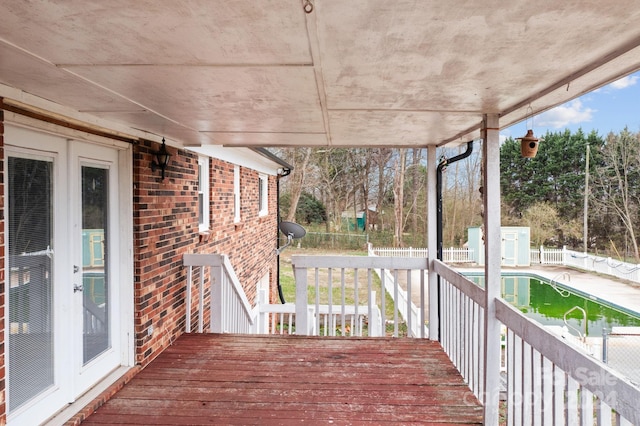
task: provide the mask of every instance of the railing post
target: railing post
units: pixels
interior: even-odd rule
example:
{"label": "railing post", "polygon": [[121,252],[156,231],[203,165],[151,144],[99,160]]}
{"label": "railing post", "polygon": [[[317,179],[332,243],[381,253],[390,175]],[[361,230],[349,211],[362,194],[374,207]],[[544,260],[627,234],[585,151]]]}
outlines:
{"label": "railing post", "polygon": [[187,271],[187,284],[186,288],[185,319],[185,332],[190,334],[191,330],[191,298],[192,274],[192,270],[193,266],[189,265]]}
{"label": "railing post", "polygon": [[257,308],[258,312],[257,316],[258,322],[256,329],[257,329],[257,334],[268,334],[268,330],[269,314],[261,309],[263,306],[268,305],[268,301],[267,292],[265,289],[260,289],[258,292],[258,304]]}
{"label": "railing post", "polygon": [[198,306],[198,332],[201,333],[203,332],[204,310],[204,284],[205,266],[199,266],[200,279],[198,289],[199,293]]}
{"label": "railing post", "polygon": [[210,304],[211,308],[210,317],[210,329],[212,333],[224,333],[223,314],[223,269],[221,263],[216,266],[211,266],[211,279]]}
{"label": "railing post", "polygon": [[[307,273],[307,268],[296,267],[294,262],[293,266],[296,285],[296,334],[301,335],[309,335],[309,325],[308,302]],[[316,312],[317,316],[320,313]]]}
{"label": "railing post", "polygon": [[[371,291],[370,296],[369,305],[369,337],[379,337],[384,336],[381,325],[381,319],[376,304],[376,291]],[[384,288],[383,290],[382,290],[384,295]]]}

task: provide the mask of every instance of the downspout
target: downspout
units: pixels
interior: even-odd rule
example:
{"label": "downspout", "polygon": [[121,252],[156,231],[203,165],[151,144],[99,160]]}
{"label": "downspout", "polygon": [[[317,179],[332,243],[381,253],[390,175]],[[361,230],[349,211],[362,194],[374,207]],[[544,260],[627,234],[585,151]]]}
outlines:
{"label": "downspout", "polygon": [[[455,156],[450,159],[442,158],[436,169],[436,186],[437,208],[437,216],[436,220],[437,230],[437,259],[441,261],[443,260],[443,216],[442,212],[443,208],[442,191],[442,174],[448,165],[456,162],[470,156],[473,150],[473,140],[467,142],[467,150],[463,153]],[[440,303],[438,303],[438,316],[439,320],[438,329],[438,335],[441,339],[441,308]],[[440,281],[440,277],[438,274],[437,291],[439,301],[440,299],[441,288]]]}
{"label": "downspout", "polygon": [[467,143],[467,150],[463,153],[455,156],[450,159],[443,158],[437,166],[436,184],[437,198],[437,259],[441,261],[443,260],[443,226],[442,211],[443,207],[442,196],[442,174],[446,167],[451,164],[470,156],[473,150],[473,139]]}
{"label": "downspout", "polygon": [[284,304],[285,302],[280,282],[280,257],[277,251],[279,233],[280,231],[279,227],[280,223],[280,205],[279,201],[280,195],[280,178],[287,176],[291,173],[293,166],[289,164],[265,148],[259,147],[250,148],[250,149],[281,166],[278,170],[276,178],[277,185],[276,190],[276,194],[277,198],[276,203],[277,213],[276,236],[277,234],[276,242],[277,264],[276,268],[277,278],[277,285],[280,301]]}
{"label": "downspout", "polygon": [[[277,180],[276,194],[277,198],[277,227],[276,232],[279,236],[279,227],[281,218],[280,215],[280,201],[279,203],[280,195],[280,178],[288,176],[291,172],[291,168],[283,168],[278,171]],[[286,303],[283,293],[280,281],[280,255],[278,251],[277,258],[277,267],[276,271],[277,275],[277,286],[279,298],[282,304]]]}

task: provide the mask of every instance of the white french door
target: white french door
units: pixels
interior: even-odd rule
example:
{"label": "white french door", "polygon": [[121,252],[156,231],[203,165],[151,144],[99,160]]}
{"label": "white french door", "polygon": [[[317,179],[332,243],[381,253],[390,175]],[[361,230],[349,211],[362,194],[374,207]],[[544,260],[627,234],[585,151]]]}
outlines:
{"label": "white french door", "polygon": [[69,215],[71,221],[72,285],[69,297],[73,297],[71,325],[75,358],[73,375],[75,384],[74,396],[82,392],[120,364],[120,341],[114,333],[120,328],[118,310],[119,290],[112,277],[119,277],[118,262],[113,260],[112,249],[119,247],[118,222],[118,153],[115,149],[72,141],[70,145],[69,184],[72,210]]}
{"label": "white french door", "polygon": [[123,321],[132,321],[131,315],[122,313],[122,267],[119,253],[122,249],[120,215],[120,149],[66,138],[8,125],[5,134],[5,202],[8,237],[6,242],[8,302],[5,336],[8,343],[7,381],[8,419],[10,424],[36,424],[43,421],[90,388],[118,366],[127,364],[122,346],[128,341],[122,338]]}

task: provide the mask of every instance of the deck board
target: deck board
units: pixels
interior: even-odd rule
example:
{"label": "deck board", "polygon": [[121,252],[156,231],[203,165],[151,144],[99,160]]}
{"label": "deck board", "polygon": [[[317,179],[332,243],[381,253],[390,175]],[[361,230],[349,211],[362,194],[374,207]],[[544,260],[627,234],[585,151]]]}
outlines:
{"label": "deck board", "polygon": [[119,392],[82,423],[89,425],[102,425],[261,424],[415,424],[482,424],[482,409],[438,343],[419,339],[361,338],[338,338],[290,336],[249,336],[206,334],[185,334],[140,372]]}

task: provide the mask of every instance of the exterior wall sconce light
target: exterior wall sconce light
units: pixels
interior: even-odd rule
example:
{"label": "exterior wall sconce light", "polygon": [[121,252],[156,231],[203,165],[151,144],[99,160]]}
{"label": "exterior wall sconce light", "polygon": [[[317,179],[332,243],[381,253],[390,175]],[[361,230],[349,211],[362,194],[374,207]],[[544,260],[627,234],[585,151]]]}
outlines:
{"label": "exterior wall sconce light", "polygon": [[164,137],[161,146],[158,151],[154,153],[154,159],[151,164],[151,168],[154,173],[157,169],[161,170],[162,181],[165,177],[165,171],[169,161],[171,154],[167,150]]}

